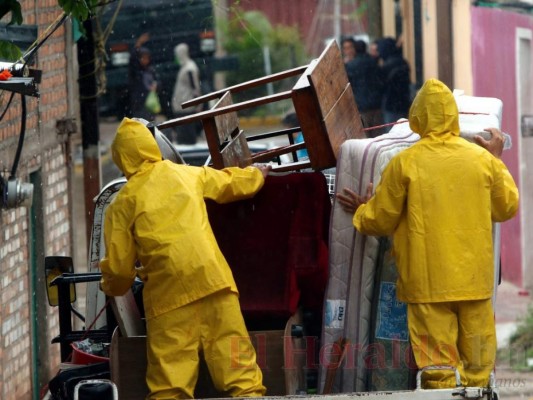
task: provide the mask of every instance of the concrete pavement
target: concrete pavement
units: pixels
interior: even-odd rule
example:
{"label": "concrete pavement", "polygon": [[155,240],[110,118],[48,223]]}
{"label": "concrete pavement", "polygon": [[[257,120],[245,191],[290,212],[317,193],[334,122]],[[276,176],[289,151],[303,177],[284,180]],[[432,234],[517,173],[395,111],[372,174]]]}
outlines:
{"label": "concrete pavement", "polygon": [[531,295],[527,292],[511,283],[504,280],[499,286],[497,290],[497,294],[495,310],[497,331],[498,347],[503,347],[507,346],[510,336],[514,333],[517,324],[523,320],[527,314],[528,308],[532,304],[531,299]]}

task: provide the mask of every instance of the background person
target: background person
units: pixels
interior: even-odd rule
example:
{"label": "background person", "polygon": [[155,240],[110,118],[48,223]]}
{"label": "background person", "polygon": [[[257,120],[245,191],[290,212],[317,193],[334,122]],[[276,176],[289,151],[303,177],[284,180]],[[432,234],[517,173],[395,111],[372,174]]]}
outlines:
{"label": "background person", "polygon": [[393,38],[388,37],[378,40],[377,44],[379,56],[381,60],[380,64],[383,86],[384,84],[382,103],[383,118],[385,123],[390,123],[395,122],[401,118],[407,118],[411,104],[410,75],[410,69],[408,63],[403,57],[401,49]]}
{"label": "background person", "polygon": [[355,47],[355,41],[352,37],[348,37],[341,40],[341,50],[343,58],[343,62],[346,64],[354,58],[356,54]]}
{"label": "background person", "polygon": [[[200,79],[200,72],[198,66],[189,56],[189,46],[185,43],[180,43],[175,48],[175,56],[180,65],[180,68],[177,75],[172,97],[171,106],[173,112],[177,118],[189,115],[201,110],[201,105],[191,108],[183,109],[181,104],[194,98],[200,96],[201,92]],[[195,144],[200,131],[198,123],[192,123],[183,125],[176,126],[177,137],[178,144]]]}
{"label": "background person", "polygon": [[175,164],[167,160],[163,161],[157,143],[149,130],[140,122],[125,118],[120,125],[111,147],[113,160],[128,179],[106,211],[104,230],[106,257],[100,262],[102,290],[109,296],[120,296],[127,292],[138,275],[144,283],[143,300],[147,330],[147,384],[150,391],[148,399],[193,398],[199,367],[199,354],[203,354],[216,389],[233,397],[263,396],[266,390],[262,384],[262,374],[256,362],[255,351],[249,339],[240,309],[237,289],[230,269],[217,244],[209,222],[204,198],[222,203],[251,197],[262,188],[268,169],[251,167],[243,169],[234,167],[221,170]]}
{"label": "background person", "polygon": [[[365,235],[382,236],[393,235],[393,246],[398,272],[397,299],[407,304],[409,335],[418,369],[433,365],[450,365],[458,369],[463,386],[485,387],[494,368],[496,352],[496,336],[492,299],[494,284],[494,266],[492,240],[492,224],[510,219],[517,213],[519,202],[518,190],[512,177],[500,157],[503,150],[504,138],[499,129],[489,128],[493,138],[488,142],[478,135],[475,139],[479,146],[460,137],[458,109],[452,93],[443,83],[431,78],[423,86],[415,98],[409,114],[410,128],[422,137],[419,141],[392,158],[384,171],[374,194],[371,198],[372,185],[368,187],[365,198],[347,189],[336,197],[347,212],[355,212],[353,222],[357,230]],[[454,373],[448,370],[426,371],[423,377],[423,386],[428,389],[456,387]]]}
{"label": "background person", "polygon": [[[358,110],[361,116],[362,123],[365,128],[383,125],[383,118],[381,108],[383,93],[383,85],[379,68],[376,62],[366,51],[366,42],[357,39],[354,43],[355,54],[354,58],[347,62],[345,66],[349,81],[354,95]],[[374,129],[367,131],[367,137],[374,137],[383,133],[383,129]]]}
{"label": "background person", "polygon": [[368,47],[368,53],[376,62],[377,64],[379,61],[379,55],[377,43],[377,40],[375,40],[371,42]]}
{"label": "background person", "polygon": [[155,117],[145,106],[146,99],[149,93],[157,90],[157,83],[156,74],[151,62],[151,53],[149,49],[143,46],[150,38],[149,33],[143,33],[137,40],[130,56],[129,73],[128,77],[129,87],[129,109],[125,114],[131,117],[142,118],[148,121],[153,121]]}

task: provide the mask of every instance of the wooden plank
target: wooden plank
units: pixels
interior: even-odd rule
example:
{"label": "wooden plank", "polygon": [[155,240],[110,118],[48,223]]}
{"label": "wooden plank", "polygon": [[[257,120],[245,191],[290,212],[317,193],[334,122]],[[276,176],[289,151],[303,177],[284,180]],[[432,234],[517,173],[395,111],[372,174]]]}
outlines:
{"label": "wooden plank", "polygon": [[133,336],[137,336],[146,334],[146,330],[132,292],[131,289],[124,295],[111,298],[111,305],[116,319],[123,336],[128,337]]}
{"label": "wooden plank", "polygon": [[217,169],[221,169],[224,167],[224,163],[222,157],[220,153],[221,148],[221,144],[219,140],[218,132],[216,124],[214,117],[210,117],[203,120],[202,122],[209,151],[211,156],[211,160],[213,167]]}
{"label": "wooden plank", "polygon": [[[239,130],[238,125],[238,116],[236,112],[229,112],[224,114],[216,116],[210,116],[202,120],[202,122],[212,162],[214,168],[220,169],[224,168],[224,160],[221,153],[224,143],[231,139],[232,135],[236,134]],[[232,105],[232,98],[230,92],[226,92],[220,100],[214,105],[212,109],[217,109]]]}
{"label": "wooden plank", "polygon": [[224,167],[233,166],[238,166],[243,168],[252,164],[252,156],[247,143],[245,134],[241,130],[236,137],[231,139],[229,143],[225,146],[223,150],[220,152],[223,160]]}
{"label": "wooden plank", "polygon": [[327,115],[335,104],[349,82],[348,79],[340,50],[336,43],[333,39],[319,58],[317,63],[307,70],[306,74],[316,94],[320,107],[323,116]]}
{"label": "wooden plank", "polygon": [[343,141],[350,139],[360,139],[365,137],[359,112],[355,103],[351,87],[347,85],[337,102],[331,109],[329,114],[325,116],[324,121],[328,135],[330,145],[336,159]]}
{"label": "wooden plank", "polygon": [[200,104],[223,96],[225,92],[230,91],[228,92],[236,93],[269,83],[274,82],[294,76],[298,75],[304,72],[307,66],[301,66],[263,77],[248,81],[243,83],[228,87],[224,89],[212,92],[208,94],[194,98],[194,99],[182,103],[182,107],[185,108]]}
{"label": "wooden plank", "polygon": [[156,126],[161,130],[197,121],[201,121],[206,118],[221,115],[233,111],[239,111],[271,103],[277,101],[291,98],[291,91],[285,91],[277,94],[265,96],[260,98],[250,100],[224,107],[209,110],[170,120],[169,120]]}
{"label": "wooden plank", "polygon": [[[217,116],[214,117],[219,139],[219,143],[224,143],[236,134],[239,130],[239,121],[238,116],[236,112],[228,112],[228,113]],[[213,109],[229,106],[233,104],[232,97],[230,92],[226,92],[222,98],[216,103]]]}
{"label": "wooden plank", "polygon": [[360,117],[341,57],[340,50],[333,40],[316,62],[311,64],[293,88],[293,100],[295,109],[299,119],[311,164],[314,169],[322,169],[334,167],[340,146],[345,140],[364,137]]}
{"label": "wooden plank", "polygon": [[312,167],[310,162],[306,160],[305,161],[301,161],[295,162],[288,164],[276,165],[272,166],[272,172],[284,172],[295,171]]}
{"label": "wooden plank", "polygon": [[120,399],[139,400],[144,400],[148,393],[148,389],[145,378],[146,374],[147,359],[146,354],[146,337],[144,336],[126,338],[121,336],[119,329],[116,329],[112,336],[110,351],[110,367],[111,379],[116,385]]}
{"label": "wooden plank", "polygon": [[336,165],[336,159],[332,149],[329,143],[328,135],[323,121],[319,104],[314,92],[305,76],[302,76],[293,89],[293,102],[296,114],[297,114],[311,164],[313,169],[318,170],[332,167]]}

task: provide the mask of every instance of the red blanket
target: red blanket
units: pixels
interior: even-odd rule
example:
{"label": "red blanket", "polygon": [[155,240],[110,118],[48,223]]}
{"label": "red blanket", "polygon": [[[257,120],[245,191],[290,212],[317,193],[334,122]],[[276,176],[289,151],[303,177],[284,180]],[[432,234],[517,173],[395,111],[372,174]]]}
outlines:
{"label": "red blanket", "polygon": [[252,199],[226,204],[207,203],[210,222],[220,247],[232,270],[240,293],[241,306],[244,316],[257,317],[269,316],[287,318],[293,314],[299,305],[315,310],[321,310],[328,273],[328,234],[331,206],[325,176],[321,173],[293,173],[282,176],[269,176],[260,192]]}

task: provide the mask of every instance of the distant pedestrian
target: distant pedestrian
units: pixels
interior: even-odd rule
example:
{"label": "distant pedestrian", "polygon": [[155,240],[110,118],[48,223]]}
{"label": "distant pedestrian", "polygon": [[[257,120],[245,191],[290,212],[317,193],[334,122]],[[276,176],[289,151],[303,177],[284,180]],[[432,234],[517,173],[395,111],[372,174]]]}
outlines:
{"label": "distant pedestrian", "polygon": [[143,46],[150,38],[149,33],[143,33],[137,40],[131,53],[130,59],[128,79],[129,93],[129,108],[125,114],[130,117],[142,118],[149,121],[153,121],[156,116],[145,107],[146,99],[151,91],[157,91],[157,83],[156,74],[151,62],[151,53],[149,49]]}
{"label": "distant pedestrian", "polygon": [[377,40],[374,41],[369,44],[368,48],[368,52],[371,57],[377,62],[379,61],[379,54],[377,44]]}
{"label": "distant pedestrian", "polygon": [[382,102],[382,110],[385,124],[395,122],[401,118],[407,118],[411,103],[410,88],[410,68],[407,62],[402,55],[401,48],[397,47],[397,42],[391,37],[380,39],[377,43],[379,56],[382,61],[381,69],[381,73],[384,86],[384,92]]}
{"label": "distant pedestrian", "polygon": [[[366,43],[360,39],[354,42],[355,57],[345,64],[347,74],[363,124],[365,128],[383,125],[383,120],[381,106],[383,94],[383,84],[379,68],[375,60],[366,51]],[[382,130],[375,129],[366,132],[368,137],[375,137],[382,133]]]}
{"label": "distant pedestrian", "polygon": [[[189,56],[189,46],[185,43],[180,43],[175,48],[175,56],[180,65],[175,84],[171,104],[173,112],[177,118],[183,117],[194,113],[201,110],[201,106],[184,109],[181,104],[199,96],[201,92],[200,81],[200,72],[198,66]],[[177,126],[177,139],[179,144],[195,144],[199,133],[199,125],[194,123]]]}
{"label": "distant pedestrian", "polygon": [[342,39],[341,46],[342,51],[343,61],[345,64],[350,61],[354,59],[356,53],[355,48],[355,41],[354,39],[350,37],[345,37],[347,38]]}

